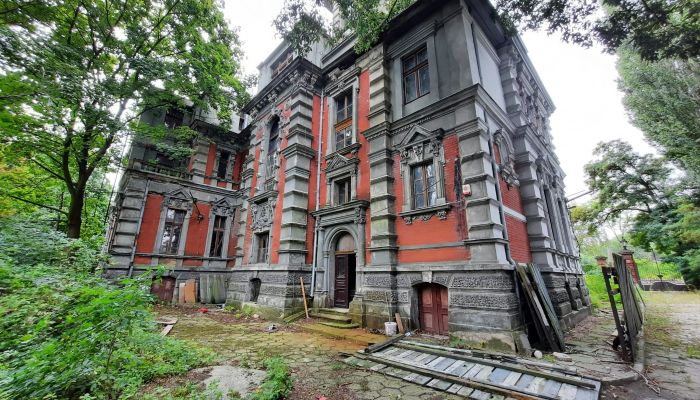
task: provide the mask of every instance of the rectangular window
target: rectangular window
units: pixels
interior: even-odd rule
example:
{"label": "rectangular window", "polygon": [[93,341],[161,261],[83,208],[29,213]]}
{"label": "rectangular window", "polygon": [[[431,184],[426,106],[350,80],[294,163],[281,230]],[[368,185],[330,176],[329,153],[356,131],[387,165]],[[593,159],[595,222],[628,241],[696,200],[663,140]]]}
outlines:
{"label": "rectangular window", "polygon": [[257,246],[255,256],[255,261],[258,263],[264,263],[268,262],[269,232],[260,233],[256,234],[256,238]]}
{"label": "rectangular window", "polygon": [[352,126],[351,121],[347,121],[348,123],[343,127],[336,127],[335,140],[335,149],[339,150],[352,144]]}
{"label": "rectangular window", "polygon": [[353,113],[352,94],[351,90],[343,94],[336,98],[336,123],[339,123],[351,118]]}
{"label": "rectangular window", "polygon": [[224,238],[225,229],[226,217],[222,216],[215,216],[211,239],[209,257],[221,257],[222,253]]}
{"label": "rectangular window", "polygon": [[403,58],[402,63],[403,79],[404,103],[408,103],[430,92],[430,84],[428,64],[427,51],[425,47]]}
{"label": "rectangular window", "polygon": [[218,165],[217,170],[217,178],[222,179],[226,179],[227,177],[228,166],[231,154],[227,151],[221,151],[219,157]]}
{"label": "rectangular window", "polygon": [[352,91],[348,91],[335,99],[336,105],[336,118],[334,127],[335,135],[335,150],[339,150],[352,144],[353,119],[353,108]]}
{"label": "rectangular window", "polygon": [[336,182],[335,183],[336,200],[335,205],[343,205],[351,200],[351,179],[343,179]]}
{"label": "rectangular window", "polygon": [[180,240],[186,212],[184,210],[170,209],[170,208],[166,210],[166,216],[161,244],[161,253],[166,254],[177,254],[178,252]]}
{"label": "rectangular window", "polygon": [[411,176],[413,193],[412,191],[413,208],[415,209],[437,205],[437,193],[435,171],[432,163],[427,164],[423,164],[412,167],[412,171]]}
{"label": "rectangular window", "polygon": [[169,129],[173,129],[179,126],[183,125],[184,115],[182,111],[174,109],[168,109],[165,115],[164,123]]}

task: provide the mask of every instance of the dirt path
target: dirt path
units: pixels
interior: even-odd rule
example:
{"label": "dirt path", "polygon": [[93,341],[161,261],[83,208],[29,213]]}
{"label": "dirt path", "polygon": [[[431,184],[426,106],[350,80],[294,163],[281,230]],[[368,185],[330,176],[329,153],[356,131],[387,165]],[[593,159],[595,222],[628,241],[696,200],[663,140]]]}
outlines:
{"label": "dirt path", "polygon": [[658,389],[658,395],[645,383],[643,379],[629,384],[610,387],[606,394],[606,398],[612,398],[613,394],[620,399],[657,399],[661,398],[669,400],[682,399],[694,400],[700,398],[700,293],[678,292],[643,292],[647,308],[645,326],[646,376],[651,386]]}
{"label": "dirt path", "polygon": [[196,342],[213,350],[222,358],[221,362],[245,368],[261,368],[263,359],[281,355],[291,368],[294,387],[289,400],[304,400],[317,399],[321,396],[335,400],[368,399],[457,399],[456,397],[377,373],[352,367],[340,361],[341,352],[350,353],[357,351],[361,346],[345,340],[335,340],[291,328],[285,327],[273,333],[265,332],[269,322],[235,322],[226,320],[222,315],[208,315],[176,308],[161,308],[158,313],[177,317],[178,321],[171,333],[175,337]]}

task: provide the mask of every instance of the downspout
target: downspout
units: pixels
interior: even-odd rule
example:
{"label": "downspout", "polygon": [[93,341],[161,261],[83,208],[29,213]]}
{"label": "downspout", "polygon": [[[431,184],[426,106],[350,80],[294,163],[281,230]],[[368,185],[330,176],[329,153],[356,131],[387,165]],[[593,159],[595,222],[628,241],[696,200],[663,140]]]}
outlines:
{"label": "downspout", "polygon": [[[319,141],[317,153],[316,185],[315,211],[320,210],[320,181],[321,163],[323,139],[322,132],[323,134],[324,112],[324,89],[322,89],[320,101],[320,106]],[[314,217],[314,238],[312,264],[312,271],[310,291],[310,295],[309,297],[313,299],[315,293],[316,273],[318,258],[317,253],[319,228],[318,217]]]}
{"label": "downspout", "polygon": [[145,211],[147,197],[149,193],[150,185],[150,179],[147,179],[143,199],[143,205],[140,211],[139,219],[137,225],[134,243],[131,253],[129,267],[127,277],[131,278],[133,274],[133,269],[138,238],[140,233],[140,230]]}

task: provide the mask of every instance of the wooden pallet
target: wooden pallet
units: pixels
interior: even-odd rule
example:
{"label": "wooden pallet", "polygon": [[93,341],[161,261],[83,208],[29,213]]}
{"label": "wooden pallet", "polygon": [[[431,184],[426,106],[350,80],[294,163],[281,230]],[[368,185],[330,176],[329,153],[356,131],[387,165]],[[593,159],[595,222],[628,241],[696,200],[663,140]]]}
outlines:
{"label": "wooden pallet", "polygon": [[465,351],[405,340],[401,340],[372,353],[360,352],[346,359],[348,363],[392,376],[421,385],[473,399],[551,399],[574,400],[593,400],[598,399],[601,383],[596,380],[549,368],[545,364],[524,361],[518,364],[512,356],[507,360],[476,357]]}

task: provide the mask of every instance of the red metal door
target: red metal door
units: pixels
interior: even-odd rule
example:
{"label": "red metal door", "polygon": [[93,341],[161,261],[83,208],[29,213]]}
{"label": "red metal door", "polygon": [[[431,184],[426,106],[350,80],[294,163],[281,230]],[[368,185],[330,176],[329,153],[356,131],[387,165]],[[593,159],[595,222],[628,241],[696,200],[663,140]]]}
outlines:
{"label": "red metal door", "polygon": [[447,311],[448,299],[447,288],[437,285],[432,284],[421,287],[419,291],[419,312],[421,329],[426,332],[440,334],[448,334],[448,309]]}

